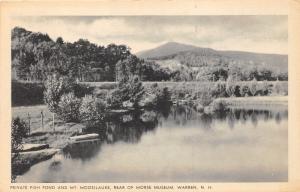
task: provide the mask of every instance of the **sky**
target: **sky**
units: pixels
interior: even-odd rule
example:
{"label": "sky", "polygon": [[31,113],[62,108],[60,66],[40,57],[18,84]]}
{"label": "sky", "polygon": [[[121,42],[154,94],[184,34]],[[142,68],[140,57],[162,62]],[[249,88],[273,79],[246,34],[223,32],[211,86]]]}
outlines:
{"label": "sky", "polygon": [[176,42],[211,48],[218,50],[231,50],[267,53],[288,54],[288,17],[285,15],[246,16],[238,15],[236,16],[61,16],[47,16],[17,17],[13,19],[12,27],[16,26],[23,27],[30,31],[46,33],[54,40],[58,37],[62,37],[64,41],[73,42],[81,38],[100,45],[106,45],[111,43],[120,44],[125,44],[130,47],[133,53],[154,48],[168,42]]}

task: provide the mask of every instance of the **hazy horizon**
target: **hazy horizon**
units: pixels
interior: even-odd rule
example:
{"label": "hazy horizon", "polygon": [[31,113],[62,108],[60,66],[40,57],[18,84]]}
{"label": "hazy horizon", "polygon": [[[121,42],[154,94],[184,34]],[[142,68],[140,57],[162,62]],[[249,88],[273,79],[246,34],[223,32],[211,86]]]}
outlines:
{"label": "hazy horizon", "polygon": [[273,15],[275,16],[60,16],[37,16],[15,17],[11,27],[19,26],[34,32],[47,33],[54,41],[57,37],[61,37],[68,42],[74,42],[81,38],[100,45],[107,45],[111,43],[120,44],[125,44],[131,48],[133,53],[155,48],[168,42],[174,42],[219,50],[242,51],[262,53],[284,54],[288,54],[288,20],[287,16]]}

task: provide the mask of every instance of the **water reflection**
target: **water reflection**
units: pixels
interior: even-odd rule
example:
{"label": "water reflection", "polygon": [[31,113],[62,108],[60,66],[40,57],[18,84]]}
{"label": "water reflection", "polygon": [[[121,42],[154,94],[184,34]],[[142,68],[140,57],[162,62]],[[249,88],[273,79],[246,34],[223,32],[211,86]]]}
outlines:
{"label": "water reflection", "polygon": [[[182,105],[170,107],[160,111],[152,109],[127,113],[110,114],[107,121],[97,127],[91,128],[85,132],[98,132],[102,137],[100,141],[89,143],[82,143],[70,145],[64,149],[62,154],[55,156],[60,160],[52,160],[38,164],[22,176],[18,178],[18,182],[155,182],[190,182],[209,181],[216,182],[235,181],[287,181],[287,125],[288,113],[286,108],[267,110],[252,110],[232,109],[211,114],[197,113],[192,107]],[[72,167],[79,167],[74,171]]]}
{"label": "water reflection", "polygon": [[63,149],[63,153],[65,158],[78,159],[85,161],[89,160],[99,153],[101,148],[101,144],[100,140],[96,140],[92,141],[79,143],[76,143],[68,145],[67,147]]}
{"label": "water reflection", "polygon": [[158,124],[158,119],[157,112],[149,111],[134,111],[129,113],[121,113],[111,114],[107,117],[107,121],[95,127],[85,130],[86,133],[98,133],[101,135],[101,139],[97,141],[91,141],[79,143],[69,144],[63,151],[65,158],[71,158],[75,159],[78,158],[84,161],[88,160],[97,155],[100,151],[101,147],[103,143],[107,143],[111,144],[122,141],[128,143],[138,143],[145,132],[154,130]]}

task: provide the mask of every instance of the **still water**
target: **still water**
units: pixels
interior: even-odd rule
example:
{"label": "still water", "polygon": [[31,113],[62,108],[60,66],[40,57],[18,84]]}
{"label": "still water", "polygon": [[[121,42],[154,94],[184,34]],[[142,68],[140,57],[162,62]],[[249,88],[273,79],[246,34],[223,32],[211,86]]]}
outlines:
{"label": "still water", "polygon": [[154,111],[149,111],[132,114],[118,115],[111,118],[99,132],[104,135],[101,141],[88,143],[70,145],[59,154],[55,155],[52,159],[36,164],[27,172],[17,178],[17,182],[230,182],[287,181],[288,177],[288,114],[287,109],[258,110],[241,110],[237,109],[211,115],[197,113],[191,108],[187,106],[176,106],[162,112]]}

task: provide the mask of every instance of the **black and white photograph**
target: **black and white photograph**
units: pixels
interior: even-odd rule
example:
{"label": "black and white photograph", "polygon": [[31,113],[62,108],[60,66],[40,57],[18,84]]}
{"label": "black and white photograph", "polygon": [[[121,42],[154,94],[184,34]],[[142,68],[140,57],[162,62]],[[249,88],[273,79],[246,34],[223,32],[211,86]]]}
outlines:
{"label": "black and white photograph", "polygon": [[288,15],[100,15],[93,16],[72,15],[68,16],[13,16],[11,27],[11,183],[143,183],[244,182],[287,182],[289,177],[288,160],[288,68]]}

